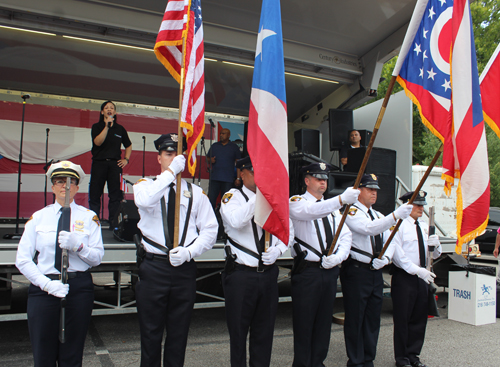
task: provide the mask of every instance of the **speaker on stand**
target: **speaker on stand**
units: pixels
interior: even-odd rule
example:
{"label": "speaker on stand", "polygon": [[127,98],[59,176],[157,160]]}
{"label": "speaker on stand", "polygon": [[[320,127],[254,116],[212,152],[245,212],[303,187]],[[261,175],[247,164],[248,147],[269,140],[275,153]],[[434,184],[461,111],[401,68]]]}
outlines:
{"label": "speaker on stand", "polygon": [[349,131],[353,129],[353,111],[345,109],[329,109],[329,133],[330,151],[339,150],[348,145],[348,135]]}
{"label": "speaker on stand", "polygon": [[321,156],[320,155],[320,134],[319,130],[307,129],[301,129],[294,132],[295,143],[296,149],[300,152],[311,154],[317,157]]}

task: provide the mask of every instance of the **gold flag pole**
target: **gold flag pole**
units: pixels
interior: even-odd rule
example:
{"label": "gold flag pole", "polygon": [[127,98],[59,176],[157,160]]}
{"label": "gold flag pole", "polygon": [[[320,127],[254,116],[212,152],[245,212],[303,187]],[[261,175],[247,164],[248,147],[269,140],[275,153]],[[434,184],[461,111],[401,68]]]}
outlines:
{"label": "gold flag pole", "polygon": [[[185,65],[184,61],[185,57],[185,38],[183,34],[182,41],[182,59],[180,80],[179,103],[178,132],[177,155],[181,155],[183,152],[183,134],[181,124],[182,111],[183,95],[184,87],[185,69]],[[180,211],[181,189],[181,173],[178,173],[176,179],[176,191],[175,214],[174,229],[173,248],[177,247],[179,243],[179,231]]]}

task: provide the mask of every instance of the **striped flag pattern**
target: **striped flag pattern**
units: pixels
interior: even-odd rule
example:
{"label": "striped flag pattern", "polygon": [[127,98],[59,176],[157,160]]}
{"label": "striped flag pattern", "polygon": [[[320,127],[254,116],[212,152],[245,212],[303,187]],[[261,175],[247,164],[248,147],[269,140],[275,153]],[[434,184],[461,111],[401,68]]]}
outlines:
{"label": "striped flag pattern", "polygon": [[488,221],[489,199],[489,174],[488,161],[477,66],[469,5],[468,0],[418,0],[404,40],[398,60],[393,73],[408,95],[418,107],[423,122],[444,144],[443,159],[445,190],[449,193],[456,177],[460,179],[457,189],[457,243],[456,252],[461,253],[462,244],[475,238],[484,230]]}
{"label": "striped flag pattern", "polygon": [[452,124],[453,144],[455,153],[448,151],[448,157],[443,155],[443,164],[448,171],[450,176],[454,173],[454,177],[460,178],[457,190],[457,252],[461,251],[461,244],[470,241],[482,233],[487,226],[490,201],[490,187],[488,157],[479,81],[470,9],[468,0],[455,0],[453,5],[451,63],[452,109],[450,113]]}
{"label": "striped flag pattern", "polygon": [[289,194],[286,97],[284,71],[283,41],[281,26],[280,0],[263,0],[256,50],[249,116],[247,148],[254,168],[255,183],[257,187],[255,213],[254,221],[265,230],[276,236],[286,245],[289,241]]}
{"label": "striped flag pattern", "polygon": [[500,93],[499,89],[500,83],[500,59],[498,55],[500,51],[500,44],[499,44],[482,73],[480,79],[480,84],[484,119],[500,139]]}
{"label": "striped flag pattern", "polygon": [[[201,6],[200,0],[188,0],[178,1],[170,0],[167,5],[166,11],[161,25],[155,46],[155,54],[159,60],[179,83],[183,83],[183,91],[181,111],[181,126],[187,141],[188,159],[188,168],[191,175],[195,175],[197,161],[196,148],[203,135],[205,127],[204,119],[205,105],[204,60],[204,39],[202,23]],[[184,77],[181,76],[182,58],[182,38],[186,39],[184,45]]]}

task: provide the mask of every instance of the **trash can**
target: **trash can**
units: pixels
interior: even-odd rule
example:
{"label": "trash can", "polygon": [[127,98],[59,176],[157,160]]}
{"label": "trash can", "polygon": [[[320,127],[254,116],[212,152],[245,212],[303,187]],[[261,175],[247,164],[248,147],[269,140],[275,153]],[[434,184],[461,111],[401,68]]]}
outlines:
{"label": "trash can", "polygon": [[449,319],[473,325],[482,325],[496,322],[496,269],[493,267],[462,264],[450,265],[449,276],[449,301],[448,305],[449,309],[448,316]]}

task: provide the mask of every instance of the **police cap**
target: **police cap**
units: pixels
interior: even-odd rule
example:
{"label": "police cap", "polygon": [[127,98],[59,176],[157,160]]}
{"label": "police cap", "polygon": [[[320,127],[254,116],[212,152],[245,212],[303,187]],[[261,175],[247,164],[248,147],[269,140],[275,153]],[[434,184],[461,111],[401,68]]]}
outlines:
{"label": "police cap", "polygon": [[376,175],[372,174],[364,174],[361,179],[359,186],[359,188],[364,188],[362,187],[376,189],[380,189],[380,188],[378,184],[378,179]]}
{"label": "police cap", "polygon": [[85,177],[85,174],[83,170],[80,165],[77,165],[69,161],[60,161],[62,162],[53,163],[48,170],[46,174],[50,179],[57,177],[71,177],[75,178],[79,181]]}
{"label": "police cap", "polygon": [[332,170],[333,167],[329,164],[327,163],[321,162],[319,163],[313,163],[307,166],[301,168],[300,173],[301,173],[305,176],[306,175],[310,175],[314,177],[319,179],[323,179],[327,180],[328,178],[328,172]]}
{"label": "police cap", "polygon": [[[178,135],[174,133],[169,133],[171,134],[164,134],[154,141],[155,148],[160,152],[163,150],[168,151],[177,151]],[[187,150],[187,145],[185,140],[183,137],[183,151]]]}
{"label": "police cap", "polygon": [[[422,190],[420,191],[419,191],[413,202],[413,204],[420,205],[427,205],[425,198],[427,194],[428,193]],[[410,191],[405,194],[399,198],[403,203],[407,203],[410,199],[414,193],[414,191]]]}
{"label": "police cap", "polygon": [[249,156],[245,157],[236,161],[236,168],[242,170],[244,169],[253,170],[253,166],[251,160]]}

